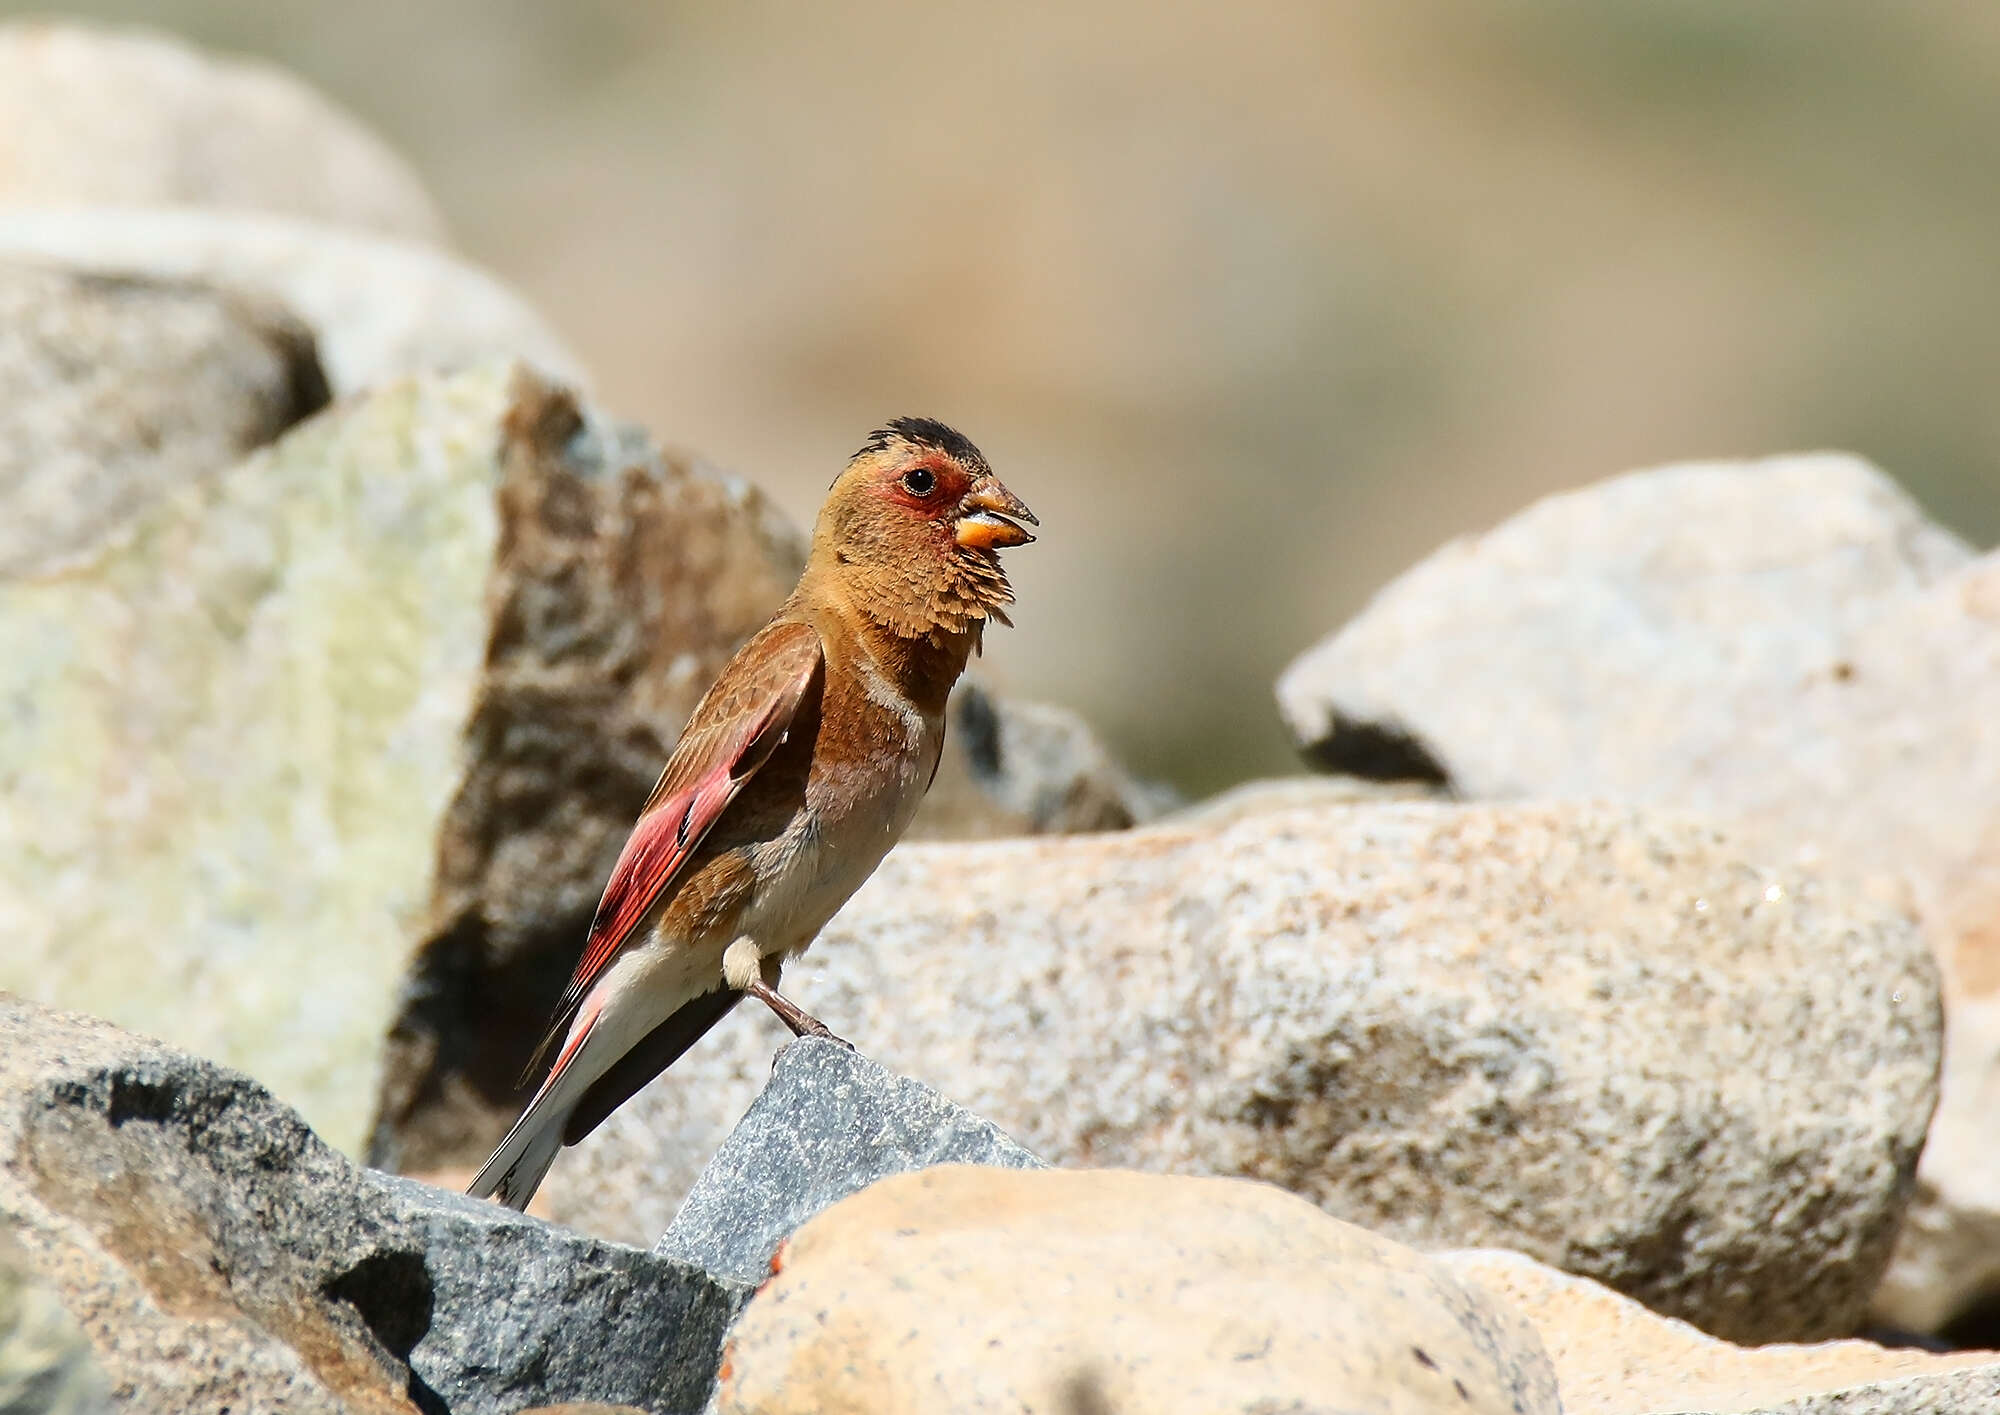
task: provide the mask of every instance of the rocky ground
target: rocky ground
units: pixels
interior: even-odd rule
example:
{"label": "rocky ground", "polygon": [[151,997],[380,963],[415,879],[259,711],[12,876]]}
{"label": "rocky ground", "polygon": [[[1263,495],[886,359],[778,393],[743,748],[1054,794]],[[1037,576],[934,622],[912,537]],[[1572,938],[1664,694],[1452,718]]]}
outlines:
{"label": "rocky ground", "polygon": [[[534,312],[450,252],[420,184],[364,131],[298,84],[156,39],[17,23],[0,30],[1,113],[41,92],[29,154],[0,173],[0,990],[0,1411],[692,1410],[1967,1412],[2000,1408],[2000,1142],[1986,1123],[2000,1095],[2000,567],[1929,523],[1881,471],[1839,456],[1657,469],[1550,500],[1415,567],[1284,675],[1278,703],[1320,778],[1254,784],[1190,808],[1133,779],[1075,715],[966,684],[953,702],[949,755],[918,828],[786,978],[859,1049],[798,1042],[744,1011],[557,1165],[532,1217],[450,1193],[511,1120],[520,1072],[630,820],[700,691],[797,573],[801,539],[753,486],[614,421]],[[121,95],[118,120],[84,121],[98,88]]]}

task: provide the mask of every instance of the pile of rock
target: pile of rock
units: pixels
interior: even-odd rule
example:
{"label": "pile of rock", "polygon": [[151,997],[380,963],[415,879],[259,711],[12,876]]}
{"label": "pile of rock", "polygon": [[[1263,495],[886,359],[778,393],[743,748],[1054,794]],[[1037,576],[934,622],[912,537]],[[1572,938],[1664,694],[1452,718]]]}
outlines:
{"label": "pile of rock", "polygon": [[[920,1077],[997,1122],[1055,1163],[1264,1178],[1310,1198],[1333,1214],[1415,1244],[1517,1247],[1739,1340],[1807,1339],[1851,1332],[1888,1255],[1932,1105],[1939,1043],[1934,970],[1918,934],[1896,910],[1850,895],[1818,872],[1763,870],[1710,827],[1606,807],[1493,808],[1398,802],[1362,810],[1276,809],[1218,829],[1168,825],[1079,839],[915,846],[895,852],[787,979],[866,1054]],[[659,1233],[703,1163],[761,1085],[783,1033],[755,1016],[732,1020],[550,1174],[546,1211],[565,1222],[635,1242]]]}
{"label": "pile of rock", "polygon": [[2000,1343],[1970,1310],[2000,1277],[2000,1170],[1983,1117],[1999,1099],[2000,569],[1927,522],[1880,473],[1842,457],[1659,470],[1554,499],[1419,566],[1284,677],[1279,700],[1309,759],[1345,776],[1255,785],[1186,811],[1130,776],[1074,715],[965,686],[920,825],[786,978],[860,1050],[800,1042],[746,1008],[558,1163],[531,1218],[384,1172],[462,1179],[522,1103],[515,1084],[629,824],[699,693],[797,575],[802,540],[755,489],[593,411],[578,364],[514,296],[452,255],[422,187],[372,136],[288,79],[146,35],[13,23],[0,40],[0,703],[0,1033],[0,1408],[484,1412],[593,1400],[649,1411],[1128,1409],[1975,1411],[2000,1402],[2000,1355],[1900,1351],[1848,1339],[1872,1321]]}
{"label": "pile of rock", "polygon": [[1475,1251],[1425,1255],[1266,1185],[1105,1169],[1054,1170],[981,1118],[831,1042],[800,1042],[782,1052],[770,1085],[700,1179],[685,1210],[651,1254],[350,1165],[249,1079],[82,1018],[0,1003],[0,1216],[26,1255],[12,1265],[48,1317],[0,1328],[0,1392],[26,1391],[41,1409],[503,1412],[588,1400],[655,1412],[994,1409],[1463,1409],[1520,1415],[1683,1411],[1977,1411],[2000,1398],[2000,1354],[1896,1352],[1856,1341],[1743,1350],[1519,1254]]}

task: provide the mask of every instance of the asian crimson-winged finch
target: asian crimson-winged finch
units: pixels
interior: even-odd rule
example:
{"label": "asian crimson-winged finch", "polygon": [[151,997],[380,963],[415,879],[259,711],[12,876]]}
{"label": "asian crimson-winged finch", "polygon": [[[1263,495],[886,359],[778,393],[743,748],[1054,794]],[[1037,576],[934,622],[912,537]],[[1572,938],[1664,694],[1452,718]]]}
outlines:
{"label": "asian crimson-winged finch", "polygon": [[553,1067],[469,1190],[525,1208],[562,1146],[575,1143],[698,1040],[747,994],[765,1002],[797,1034],[830,1035],[825,1027],[775,990],[783,960],[805,948],[905,831],[938,768],[948,695],[992,618],[1004,624],[1012,593],[996,552],[1033,539],[1017,522],[1039,523],[964,436],[933,420],[904,418],[875,433],[834,482],[816,524],[806,568],[791,596],[731,660],[693,712],[608,881],[575,971],[536,1059],[560,1041]]}

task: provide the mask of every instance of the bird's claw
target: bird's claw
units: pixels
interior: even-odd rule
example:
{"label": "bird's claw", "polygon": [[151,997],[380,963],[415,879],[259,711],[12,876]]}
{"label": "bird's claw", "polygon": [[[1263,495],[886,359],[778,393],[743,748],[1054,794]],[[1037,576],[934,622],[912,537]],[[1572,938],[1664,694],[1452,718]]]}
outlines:
{"label": "bird's claw", "polygon": [[857,1050],[854,1044],[835,1034],[823,1023],[811,1018],[800,1033],[800,1035],[825,1040],[846,1048],[851,1051]]}

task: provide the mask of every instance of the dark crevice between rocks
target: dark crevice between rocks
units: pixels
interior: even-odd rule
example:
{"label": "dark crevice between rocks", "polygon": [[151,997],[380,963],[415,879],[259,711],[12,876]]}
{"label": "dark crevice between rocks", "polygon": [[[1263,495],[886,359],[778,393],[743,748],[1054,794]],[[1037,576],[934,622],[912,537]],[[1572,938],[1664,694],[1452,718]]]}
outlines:
{"label": "dark crevice between rocks", "polygon": [[1983,1291],[1940,1329],[1939,1335],[1948,1349],[1971,1349],[1988,1350],[2000,1348],[2000,1286]]}
{"label": "dark crevice between rocks", "polygon": [[1384,721],[1360,721],[1335,712],[1324,736],[1300,749],[1304,759],[1314,770],[1385,782],[1417,782],[1450,789],[1449,773],[1419,738],[1398,724]]}
{"label": "dark crevice between rocks", "polygon": [[1934,1353],[1947,1353],[1955,1349],[1955,1344],[1938,1334],[1915,1332],[1902,1327],[1877,1324],[1868,1324],[1861,1327],[1853,1334],[1855,1338],[1888,1348],[1919,1350]]}
{"label": "dark crevice between rocks", "polygon": [[292,427],[326,409],[332,403],[332,391],[311,332],[302,327],[285,333],[281,338],[287,366],[285,398],[277,413],[280,424],[271,431],[270,440],[274,440]]}
{"label": "dark crevice between rocks", "polygon": [[350,1268],[323,1283],[320,1291],[329,1299],[351,1307],[378,1342],[408,1370],[406,1393],[422,1415],[450,1415],[448,1406],[411,1366],[411,1353],[431,1328],[435,1305],[435,1289],[422,1253],[384,1248],[370,1253]]}

